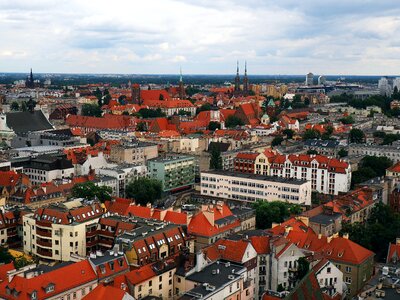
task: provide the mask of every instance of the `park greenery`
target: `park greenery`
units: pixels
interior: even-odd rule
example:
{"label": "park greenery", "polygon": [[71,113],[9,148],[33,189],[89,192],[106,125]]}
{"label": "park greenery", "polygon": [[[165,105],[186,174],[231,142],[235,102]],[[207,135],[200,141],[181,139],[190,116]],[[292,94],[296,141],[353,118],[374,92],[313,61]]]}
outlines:
{"label": "park greenery", "polygon": [[279,201],[266,202],[261,200],[254,203],[254,208],[256,212],[256,227],[259,229],[264,229],[271,228],[273,223],[280,223],[284,221],[292,215],[297,215],[301,213],[302,209],[300,205]]}
{"label": "park greenery", "polygon": [[210,164],[210,169],[219,170],[220,170],[223,168],[223,164],[221,155],[220,150],[214,143],[213,146],[211,146],[209,150],[211,151]]}
{"label": "park greenery", "polygon": [[227,128],[233,128],[239,126],[243,126],[244,124],[244,123],[241,119],[234,115],[229,115],[226,120],[225,125]]}
{"label": "park greenery", "polygon": [[384,176],[386,172],[386,169],[392,165],[392,161],[387,157],[365,156],[360,162],[357,170],[352,172],[352,179],[351,186],[354,187],[354,185],[358,184],[379,176]]}
{"label": "park greenery", "polygon": [[400,235],[400,214],[392,211],[389,206],[380,202],[375,205],[376,206],[372,209],[370,218],[364,223],[356,223],[352,224],[348,223],[344,223],[340,234],[348,233],[351,240],[364,247],[374,252],[378,261],[385,261],[389,243],[394,242]]}
{"label": "park greenery", "polygon": [[162,185],[161,181],[153,178],[140,177],[129,182],[126,187],[126,198],[130,198],[135,200],[136,204],[143,205],[147,205],[147,203],[153,204],[156,200],[160,199],[162,194]]}
{"label": "park greenery", "polygon": [[84,116],[101,117],[102,115],[102,111],[99,105],[95,104],[91,104],[87,103],[82,105],[82,115]]}
{"label": "park greenery", "polygon": [[103,202],[107,200],[111,200],[111,197],[112,191],[111,187],[103,186],[98,186],[96,185],[92,182],[84,182],[86,183],[81,183],[77,184],[72,188],[71,193],[73,197],[78,198],[84,198],[90,200],[92,200],[96,198],[100,201]]}

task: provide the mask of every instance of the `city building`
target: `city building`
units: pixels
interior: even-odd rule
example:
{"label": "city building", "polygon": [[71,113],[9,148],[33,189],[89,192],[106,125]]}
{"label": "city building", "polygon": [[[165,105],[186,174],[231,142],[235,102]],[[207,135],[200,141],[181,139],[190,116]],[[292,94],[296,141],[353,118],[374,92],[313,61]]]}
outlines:
{"label": "city building", "polygon": [[306,76],[305,85],[307,86],[311,86],[315,83],[313,83],[314,78],[314,74],[310,72],[310,74],[309,72]]}
{"label": "city building", "polygon": [[146,165],[147,160],[152,159],[158,157],[158,148],[157,144],[150,143],[137,141],[137,142],[134,141],[130,142],[123,142],[119,144],[113,145],[111,146],[110,155],[110,161],[118,163],[126,163],[131,164]]}
{"label": "city building", "polygon": [[393,145],[378,145],[356,144],[350,144],[349,147],[349,155],[360,156],[367,156],[367,155],[371,156],[386,157],[390,159],[394,162],[396,163],[400,161],[400,149],[398,145],[395,142],[391,144]]}
{"label": "city building", "polygon": [[392,87],[390,83],[388,78],[386,77],[382,77],[378,82],[378,87],[380,94],[380,95],[387,96],[391,96],[392,94]]}
{"label": "city building", "polygon": [[165,192],[172,192],[191,187],[194,183],[195,175],[195,164],[194,157],[190,156],[173,156],[175,157],[161,158],[155,158],[147,161],[148,171],[151,178],[157,179],[161,181],[163,190]]}
{"label": "city building", "polygon": [[84,257],[97,247],[97,223],[103,212],[102,208],[98,202],[88,202],[77,199],[58,204],[52,204],[47,207],[38,208],[34,213],[23,215],[23,246],[24,252],[29,253],[43,260],[64,261],[70,261],[72,256],[76,254]]}
{"label": "city building", "polygon": [[258,200],[269,201],[276,201],[276,200],[303,205],[311,205],[311,181],[277,177],[254,174],[248,174],[226,171],[206,171],[201,173],[201,194],[210,196],[220,198],[245,202],[254,202]]}

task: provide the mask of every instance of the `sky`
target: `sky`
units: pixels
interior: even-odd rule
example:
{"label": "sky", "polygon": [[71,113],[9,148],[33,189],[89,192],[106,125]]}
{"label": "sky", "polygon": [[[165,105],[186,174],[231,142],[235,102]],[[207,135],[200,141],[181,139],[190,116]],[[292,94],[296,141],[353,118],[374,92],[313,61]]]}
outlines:
{"label": "sky", "polygon": [[28,72],[30,68],[39,73],[113,73],[136,74],[176,74],[181,67],[184,74],[235,74],[237,60],[242,74],[246,60],[249,74],[305,74],[311,71],[315,74],[362,75],[400,75],[400,6],[398,0],[243,0],[96,0],[0,0],[0,72]]}

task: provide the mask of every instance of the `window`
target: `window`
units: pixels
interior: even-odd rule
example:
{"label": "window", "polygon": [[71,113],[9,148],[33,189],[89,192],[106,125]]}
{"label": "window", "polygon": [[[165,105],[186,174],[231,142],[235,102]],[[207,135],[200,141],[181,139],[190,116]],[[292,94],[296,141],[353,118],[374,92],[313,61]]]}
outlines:
{"label": "window", "polygon": [[162,290],[162,284],[159,284],[159,290]]}
{"label": "window", "polygon": [[327,269],[327,273],[330,274],[331,272],[331,268],[329,266]]}
{"label": "window", "polygon": [[352,269],[352,268],[348,266],[347,265],[345,269],[346,273],[351,273]]}
{"label": "window", "polygon": [[149,283],[149,287],[153,286],[152,285],[152,280],[150,280]]}
{"label": "window", "polygon": [[345,280],[345,282],[349,284],[353,283],[352,282],[352,281],[351,277],[347,277],[346,275]]}

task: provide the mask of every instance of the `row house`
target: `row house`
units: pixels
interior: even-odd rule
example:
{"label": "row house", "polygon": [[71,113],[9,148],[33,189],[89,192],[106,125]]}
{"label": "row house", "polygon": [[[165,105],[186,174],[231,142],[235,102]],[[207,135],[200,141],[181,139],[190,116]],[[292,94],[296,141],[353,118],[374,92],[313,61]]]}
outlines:
{"label": "row house", "polygon": [[188,238],[181,227],[173,224],[169,224],[162,222],[156,222],[146,221],[145,223],[130,231],[125,232],[117,238],[117,243],[121,243],[124,249],[130,265],[136,267],[163,260],[171,256],[175,256],[188,246]]}
{"label": "row house", "polygon": [[97,226],[99,218],[103,215],[103,210],[99,202],[91,202],[75,199],[59,204],[52,204],[47,207],[38,208],[34,213],[23,215],[23,251],[45,260],[67,261],[71,261],[71,255],[76,255],[85,256],[98,246],[92,242],[93,236],[97,235]]}
{"label": "row house", "polygon": [[22,210],[15,208],[11,209],[5,210],[0,210],[0,245],[6,245],[11,248],[21,247],[22,233],[21,218],[23,214],[28,213],[28,210]]}
{"label": "row house", "polygon": [[172,259],[161,262],[144,265],[125,274],[115,277],[113,285],[114,287],[124,291],[136,299],[152,299],[158,297],[162,299],[173,299],[176,295],[174,292],[174,279],[177,267],[176,262]]}
{"label": "row house", "polygon": [[68,115],[66,119],[66,123],[72,130],[79,129],[86,134],[90,132],[101,130],[115,130],[124,132],[135,131],[136,127],[136,118],[134,117],[122,115],[116,115],[106,114],[101,117],[96,117],[76,115]]}

